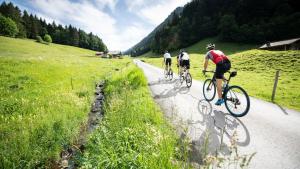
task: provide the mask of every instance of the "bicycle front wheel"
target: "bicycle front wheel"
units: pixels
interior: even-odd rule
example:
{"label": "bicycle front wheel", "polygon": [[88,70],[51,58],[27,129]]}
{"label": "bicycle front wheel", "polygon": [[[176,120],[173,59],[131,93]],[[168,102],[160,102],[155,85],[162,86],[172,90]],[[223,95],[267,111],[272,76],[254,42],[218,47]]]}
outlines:
{"label": "bicycle front wheel", "polygon": [[187,73],[186,76],[186,84],[188,88],[190,88],[192,84],[192,77],[190,73]]}
{"label": "bicycle front wheel", "polygon": [[206,101],[212,101],[214,98],[216,94],[216,86],[212,79],[209,79],[205,80],[205,81],[203,85],[203,94]]}
{"label": "bicycle front wheel", "polygon": [[236,117],[240,117],[245,116],[248,112],[250,108],[250,100],[248,95],[244,89],[238,86],[230,86],[226,92],[224,96],[225,102],[225,106],[227,110],[228,110],[230,114]]}

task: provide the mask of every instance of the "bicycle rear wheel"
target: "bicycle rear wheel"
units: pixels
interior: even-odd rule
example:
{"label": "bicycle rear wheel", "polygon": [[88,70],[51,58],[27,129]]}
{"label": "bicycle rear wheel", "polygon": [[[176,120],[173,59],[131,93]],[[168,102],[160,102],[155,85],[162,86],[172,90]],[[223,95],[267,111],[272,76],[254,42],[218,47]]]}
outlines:
{"label": "bicycle rear wheel", "polygon": [[186,76],[186,84],[188,88],[190,88],[192,84],[192,77],[190,73],[187,73]]}
{"label": "bicycle rear wheel", "polygon": [[203,85],[203,94],[206,101],[212,101],[214,98],[216,94],[216,86],[214,82],[213,83],[212,79],[206,79]]}
{"label": "bicycle rear wheel", "polygon": [[181,84],[183,83],[184,79],[184,73],[186,72],[180,72],[179,76],[179,80]]}
{"label": "bicycle rear wheel", "polygon": [[168,77],[168,72],[165,68],[164,72],[164,76],[166,80]]}
{"label": "bicycle rear wheel", "polygon": [[173,78],[173,71],[174,70],[170,69],[169,74],[169,80],[172,80]]}
{"label": "bicycle rear wheel", "polygon": [[250,100],[248,95],[244,89],[238,86],[230,86],[226,92],[224,96],[225,102],[225,106],[227,110],[228,110],[230,114],[236,117],[240,117],[245,116],[248,112],[250,108]]}

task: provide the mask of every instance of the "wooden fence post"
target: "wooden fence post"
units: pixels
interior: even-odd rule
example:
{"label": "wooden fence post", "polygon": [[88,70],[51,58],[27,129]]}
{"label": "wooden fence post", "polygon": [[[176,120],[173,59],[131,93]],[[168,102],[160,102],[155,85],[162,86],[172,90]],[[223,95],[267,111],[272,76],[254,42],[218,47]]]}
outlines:
{"label": "wooden fence post", "polygon": [[276,90],[278,82],[279,76],[279,70],[277,70],[275,76],[273,89],[272,96],[272,102],[274,102]]}

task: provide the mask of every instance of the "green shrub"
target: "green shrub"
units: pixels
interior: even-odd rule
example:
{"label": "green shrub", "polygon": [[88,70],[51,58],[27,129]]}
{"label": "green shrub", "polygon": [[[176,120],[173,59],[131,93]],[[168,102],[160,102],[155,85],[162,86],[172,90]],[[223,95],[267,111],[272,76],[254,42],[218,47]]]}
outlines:
{"label": "green shrub", "polygon": [[43,38],[42,40],[41,36],[36,36],[36,41],[40,43],[44,43]]}
{"label": "green shrub", "polygon": [[50,35],[46,34],[44,37],[44,41],[48,43],[52,43],[52,39]]}
{"label": "green shrub", "polygon": [[10,37],[15,37],[17,35],[18,31],[17,25],[16,24],[12,19],[8,18],[5,17],[0,14],[0,35],[2,35]]}

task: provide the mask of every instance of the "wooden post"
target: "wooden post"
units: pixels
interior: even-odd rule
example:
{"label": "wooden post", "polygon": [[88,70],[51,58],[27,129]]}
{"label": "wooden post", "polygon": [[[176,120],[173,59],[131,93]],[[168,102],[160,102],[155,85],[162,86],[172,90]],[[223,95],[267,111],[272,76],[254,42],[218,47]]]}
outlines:
{"label": "wooden post", "polygon": [[73,78],[71,76],[71,85],[72,91],[74,89],[73,82]]}
{"label": "wooden post", "polygon": [[276,90],[278,82],[279,74],[279,70],[277,70],[275,76],[273,89],[272,96],[272,102],[274,102]]}

